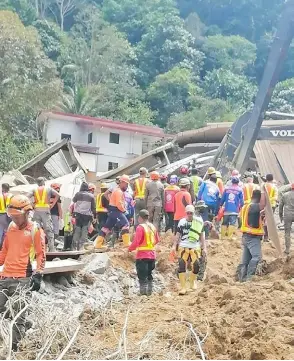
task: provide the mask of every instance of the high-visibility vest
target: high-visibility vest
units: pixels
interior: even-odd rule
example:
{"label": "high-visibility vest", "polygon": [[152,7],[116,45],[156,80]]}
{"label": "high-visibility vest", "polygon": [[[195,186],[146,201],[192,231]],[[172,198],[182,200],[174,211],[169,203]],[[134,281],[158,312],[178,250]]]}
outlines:
{"label": "high-visibility vest", "polygon": [[274,199],[275,194],[276,190],[276,188],[274,184],[270,183],[265,183],[265,187],[268,193],[270,202],[272,207],[275,207],[276,205],[276,199]]}
{"label": "high-visibility vest", "polygon": [[64,222],[64,232],[66,232],[71,233],[73,230],[73,225],[71,221],[71,215],[69,211],[65,213]]}
{"label": "high-visibility vest", "polygon": [[245,183],[243,189],[244,200],[244,204],[248,204],[251,203],[252,194],[255,189],[257,188],[255,184],[251,183]]}
{"label": "high-visibility vest", "polygon": [[201,179],[199,176],[194,175],[190,177],[191,182],[192,181],[194,192],[195,195],[197,196],[199,188],[199,184]]}
{"label": "high-visibility vest", "polygon": [[0,214],[5,214],[7,210],[7,208],[10,203],[10,202],[12,195],[10,194],[1,194],[0,197]]}
{"label": "high-visibility vest", "polygon": [[152,223],[149,222],[141,224],[141,225],[144,229],[144,241],[142,245],[139,245],[141,246],[137,248],[137,251],[150,251],[154,250],[156,241],[155,238],[156,232],[157,232],[155,227]]}
{"label": "high-visibility vest", "polygon": [[[34,193],[35,201],[35,208],[50,208],[50,205],[48,204],[47,197],[47,191],[45,187],[40,187],[36,189]],[[41,190],[41,195],[40,193]]]}
{"label": "high-visibility vest", "polygon": [[248,204],[244,205],[241,211],[241,219],[242,223],[241,228],[241,232],[246,233],[253,235],[258,235],[262,236],[264,234],[263,229],[262,223],[261,221],[261,217],[259,217],[259,224],[258,228],[254,228],[249,225],[248,222],[248,217],[251,204]]}
{"label": "high-visibility vest", "polygon": [[189,228],[188,240],[191,242],[195,242],[199,241],[201,234],[203,230],[204,223],[202,219],[193,217],[192,223],[190,229]]}
{"label": "high-visibility vest", "polygon": [[96,212],[102,213],[106,213],[108,212],[107,208],[103,207],[102,204],[102,197],[104,194],[105,193],[101,193],[97,195],[96,200]]}
{"label": "high-visibility vest", "polygon": [[147,179],[145,178],[138,178],[140,179],[136,179],[135,184],[135,191],[134,198],[138,198],[143,199],[145,196],[146,187]]}

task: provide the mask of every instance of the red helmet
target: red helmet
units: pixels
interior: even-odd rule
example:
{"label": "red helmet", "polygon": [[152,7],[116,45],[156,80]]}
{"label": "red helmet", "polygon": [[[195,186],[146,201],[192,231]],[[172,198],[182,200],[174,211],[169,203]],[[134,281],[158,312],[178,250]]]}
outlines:
{"label": "red helmet", "polygon": [[187,175],[189,173],[189,169],[188,166],[184,165],[182,166],[181,166],[179,171],[181,175],[182,174],[183,175]]}
{"label": "red helmet", "polygon": [[162,181],[167,180],[167,175],[166,174],[162,174],[161,173],[160,178]]}
{"label": "red helmet", "polygon": [[160,176],[158,172],[154,171],[150,173],[150,179],[155,181],[158,180],[159,180]]}

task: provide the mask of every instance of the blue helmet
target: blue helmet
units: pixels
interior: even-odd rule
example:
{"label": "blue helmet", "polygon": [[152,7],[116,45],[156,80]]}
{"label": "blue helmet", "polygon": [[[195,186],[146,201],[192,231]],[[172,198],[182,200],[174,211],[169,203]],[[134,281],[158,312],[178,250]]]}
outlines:
{"label": "blue helmet", "polygon": [[177,184],[178,182],[178,176],[176,175],[171,175],[170,178],[170,184]]}
{"label": "blue helmet", "polygon": [[238,184],[239,182],[239,177],[235,176],[231,177],[231,180],[232,184]]}

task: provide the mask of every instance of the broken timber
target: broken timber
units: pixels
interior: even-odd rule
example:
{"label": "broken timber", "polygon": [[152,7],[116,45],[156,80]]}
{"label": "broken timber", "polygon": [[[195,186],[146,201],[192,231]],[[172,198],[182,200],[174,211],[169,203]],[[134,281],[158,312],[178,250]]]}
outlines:
{"label": "broken timber", "polygon": [[67,258],[73,259],[77,259],[82,255],[86,254],[87,252],[86,250],[82,250],[80,251],[63,251],[47,252],[46,255],[46,260],[49,261],[53,260],[54,258],[65,259],[69,259]]}
{"label": "broken timber", "polygon": [[[79,261],[75,260],[66,259],[64,260],[59,260],[46,262],[43,274],[51,274],[58,273],[73,272],[77,271],[81,269],[85,266],[85,264]],[[33,272],[36,268],[36,262],[33,262]],[[3,267],[4,266],[0,266],[0,271],[2,271]]]}

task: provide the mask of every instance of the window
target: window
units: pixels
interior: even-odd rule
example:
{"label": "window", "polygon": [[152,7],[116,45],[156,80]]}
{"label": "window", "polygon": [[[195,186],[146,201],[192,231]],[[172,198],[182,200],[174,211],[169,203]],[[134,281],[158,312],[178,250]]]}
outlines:
{"label": "window", "polygon": [[110,143],[115,144],[119,144],[120,136],[119,134],[115,133],[110,133],[109,142]]}
{"label": "window", "polygon": [[108,171],[118,168],[118,163],[112,162],[108,162]]}
{"label": "window", "polygon": [[93,140],[93,133],[89,133],[88,136],[88,144],[91,144]]}
{"label": "window", "polygon": [[71,140],[71,135],[69,134],[61,133],[61,139],[66,139]]}

